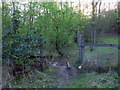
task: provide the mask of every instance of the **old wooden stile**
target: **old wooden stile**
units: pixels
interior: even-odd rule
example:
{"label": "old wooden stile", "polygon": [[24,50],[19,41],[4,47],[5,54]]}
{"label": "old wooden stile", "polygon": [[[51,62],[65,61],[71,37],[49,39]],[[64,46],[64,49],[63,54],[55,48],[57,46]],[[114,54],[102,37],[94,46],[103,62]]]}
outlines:
{"label": "old wooden stile", "polygon": [[[78,45],[79,59],[81,64],[82,64],[84,59],[84,55],[85,49],[84,50],[85,46],[99,47],[115,47],[119,49],[120,49],[120,45],[118,44],[102,44],[92,43],[88,43],[84,42],[84,37],[81,33],[80,35],[80,32],[76,33],[78,34],[77,37],[78,41]],[[92,52],[91,51],[91,53],[92,53]]]}

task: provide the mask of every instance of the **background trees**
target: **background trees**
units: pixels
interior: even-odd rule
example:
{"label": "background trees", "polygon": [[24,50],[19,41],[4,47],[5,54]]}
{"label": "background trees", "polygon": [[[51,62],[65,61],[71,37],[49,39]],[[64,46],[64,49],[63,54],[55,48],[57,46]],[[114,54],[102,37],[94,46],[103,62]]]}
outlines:
{"label": "background trees", "polygon": [[[76,43],[77,39],[77,31],[80,31],[80,33],[85,35],[85,38],[87,42],[95,42],[95,31],[97,32],[96,34],[98,34],[102,32],[117,32],[117,26],[116,22],[117,18],[117,10],[111,10],[107,11],[103,10],[100,9],[102,1],[98,0],[100,1],[98,2],[93,1],[92,6],[92,12],[91,16],[84,15],[84,14],[81,9],[81,8],[80,4],[78,10],[71,6],[73,5],[66,2],[62,3],[52,2],[47,3],[47,2],[40,3],[34,2],[29,2],[25,4],[18,3],[16,4],[15,2],[9,3],[2,2],[2,17],[3,27],[2,25],[3,33],[2,35],[3,39],[3,59],[7,59],[5,61],[9,62],[9,59],[14,60],[14,63],[18,63],[22,65],[26,60],[29,56],[33,55],[35,56],[39,56],[43,55],[44,57],[43,51],[56,52],[61,56],[64,56],[65,49],[69,49],[69,47],[74,47],[74,45],[78,43]],[[89,35],[93,32],[92,36]]]}
{"label": "background trees", "polygon": [[[6,59],[14,59],[15,63],[23,64],[27,57],[28,57],[31,55],[41,55],[44,46],[44,51],[51,51],[56,52],[61,56],[65,55],[64,54],[64,49],[65,49],[72,46],[77,37],[76,33],[78,30],[78,24],[80,28],[79,31],[84,32],[85,22],[88,19],[80,12],[75,12],[73,8],[71,7],[69,7],[68,3],[62,3],[62,8],[60,8],[61,5],[57,3],[53,2],[47,3],[42,3],[30,2],[26,4],[23,5],[23,10],[19,9],[18,5],[15,3],[16,2],[7,4],[8,3],[3,2],[2,12],[3,26],[3,58]],[[21,5],[23,4],[18,3]]]}
{"label": "background trees", "polygon": [[[92,2],[90,2],[90,6],[88,5],[83,6],[82,0],[79,0],[78,6],[74,7],[73,8],[74,4],[67,2],[31,2],[23,3],[13,2],[9,3],[5,2],[2,2],[2,53],[3,65],[8,65],[7,68],[9,67],[13,70],[7,71],[8,75],[12,73],[15,75],[13,76],[18,76],[18,78],[20,74],[24,74],[25,76],[26,72],[29,78],[28,72],[29,74],[33,71],[44,71],[44,68],[48,68],[50,64],[50,66],[56,66],[58,61],[58,66],[63,66],[63,67],[70,61],[77,62],[77,67],[79,60],[78,62],[77,55],[78,52],[77,47],[77,34],[78,30],[82,35],[83,33],[85,40],[85,42],[98,43],[109,43],[118,44],[117,41],[117,37],[111,38],[107,38],[107,36],[108,35],[118,34],[119,20],[119,16],[118,12],[120,11],[115,8],[106,10],[102,6],[103,3],[102,0],[92,0]],[[93,62],[93,65],[88,62],[88,64],[85,63],[86,67],[92,66],[96,68],[96,60],[100,61],[106,59],[104,60],[109,60],[109,53],[111,56],[118,56],[112,51],[117,51],[117,49],[110,49],[112,50],[101,48],[95,48],[92,52],[88,52],[90,51],[89,47],[86,47],[85,49],[87,53],[85,57],[87,56],[86,60]],[[47,72],[50,72],[55,70],[50,70],[51,68],[50,67]],[[85,8],[89,12],[85,13]],[[110,59],[115,61],[114,57]],[[104,58],[101,58],[105,56],[108,56]],[[119,68],[116,65],[115,68]],[[101,37],[105,35],[104,34],[106,35],[105,37]],[[118,9],[119,9],[119,3],[118,5]],[[102,42],[102,39],[106,39],[104,40]],[[100,55],[99,57],[97,56]],[[114,61],[109,61],[112,62]],[[95,67],[94,65],[95,62]],[[46,65],[49,64],[48,66]]]}

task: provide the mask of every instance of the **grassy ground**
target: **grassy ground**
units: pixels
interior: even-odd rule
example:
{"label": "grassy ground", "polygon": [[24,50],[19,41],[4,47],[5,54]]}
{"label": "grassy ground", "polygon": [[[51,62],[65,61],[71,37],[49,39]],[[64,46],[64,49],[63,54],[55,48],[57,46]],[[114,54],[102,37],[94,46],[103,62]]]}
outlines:
{"label": "grassy ground", "polygon": [[[119,78],[117,74],[114,70],[112,70],[106,73],[89,72],[79,73],[80,74],[76,77],[70,79],[71,82],[67,84],[60,85],[60,87],[67,88],[114,88],[118,87],[119,83],[118,80]],[[57,81],[61,78],[57,76],[60,69],[57,67],[52,67],[48,69],[44,72],[44,73],[36,71],[33,72],[33,73],[26,77],[20,77],[22,78],[21,80],[19,76],[17,80],[16,79],[10,82],[13,87],[15,87],[22,88],[20,87],[29,88],[54,88],[58,86],[59,86],[59,82]],[[116,67],[116,66],[118,62],[118,50],[117,48],[105,47],[96,47],[91,53],[89,47],[86,47],[85,52],[85,60],[90,60],[92,63],[92,60],[102,61],[107,65],[111,67]],[[67,59],[62,58],[59,60],[57,60],[58,58],[54,61],[60,62],[63,61],[62,63],[64,63],[64,61],[72,61],[76,61],[76,57],[78,52],[76,48],[70,52],[67,58]],[[117,37],[113,37],[109,36],[110,37],[105,37],[99,38],[99,41],[102,43],[118,44],[118,39]],[[66,51],[66,53],[68,52],[70,51]],[[64,78],[66,78],[65,76]]]}
{"label": "grassy ground", "polygon": [[118,88],[118,77],[116,73],[114,72],[110,72],[106,74],[107,73],[103,73],[99,74],[95,72],[91,72],[87,73],[83,73],[78,76],[80,77],[78,77],[74,79],[73,78],[73,83],[69,85],[66,85],[63,87],[68,88],[68,87],[75,88]]}
{"label": "grassy ground", "polygon": [[[106,73],[101,73],[101,74],[94,72],[86,72],[82,73],[77,77],[72,80],[74,82],[68,85],[64,85],[63,87],[68,88],[68,87],[75,88],[116,88],[120,87],[119,84],[120,82],[118,82],[120,79],[120,77],[118,77],[117,73],[113,70]],[[119,67],[117,66],[118,64],[118,50],[117,48],[105,47],[95,47],[93,51],[91,52],[89,47],[86,47],[85,53],[85,57],[84,60],[88,61],[88,60],[90,61],[88,65],[92,62],[92,64],[94,60],[97,62],[104,62],[102,63],[112,68],[115,67]],[[114,44],[118,44],[118,37],[114,37],[108,36],[109,37],[104,36],[101,38],[99,38],[99,43]],[[93,66],[94,68],[94,63]]]}
{"label": "grassy ground", "polygon": [[[86,47],[85,56],[85,57],[90,59],[91,58],[101,58],[102,57],[113,53],[117,55],[118,53],[118,48],[110,47],[94,47],[94,51],[92,52],[90,52],[89,47]],[[106,36],[108,37],[105,36],[101,36],[103,37],[98,38],[98,42],[97,43],[111,44],[118,44],[118,37]]]}
{"label": "grassy ground", "polygon": [[34,73],[31,73],[25,77],[26,76],[21,76],[23,77],[19,76],[17,78],[10,82],[12,87],[17,88],[52,88],[52,87],[57,85],[55,84],[57,84],[55,80],[56,80],[54,76],[50,75],[48,75],[52,72],[53,74],[53,71],[52,70],[56,71],[54,69],[50,70],[46,70],[46,72],[42,73],[44,72],[34,71],[32,72]]}

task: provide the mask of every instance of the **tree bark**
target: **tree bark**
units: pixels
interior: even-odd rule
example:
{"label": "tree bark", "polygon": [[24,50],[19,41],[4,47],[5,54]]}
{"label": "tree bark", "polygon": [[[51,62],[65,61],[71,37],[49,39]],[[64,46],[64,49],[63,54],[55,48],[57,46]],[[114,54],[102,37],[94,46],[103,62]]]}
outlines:
{"label": "tree bark", "polygon": [[61,56],[63,56],[63,54],[60,50],[59,42],[58,38],[59,40],[59,36],[58,27],[56,27],[57,31],[56,42],[56,49],[57,53]]}

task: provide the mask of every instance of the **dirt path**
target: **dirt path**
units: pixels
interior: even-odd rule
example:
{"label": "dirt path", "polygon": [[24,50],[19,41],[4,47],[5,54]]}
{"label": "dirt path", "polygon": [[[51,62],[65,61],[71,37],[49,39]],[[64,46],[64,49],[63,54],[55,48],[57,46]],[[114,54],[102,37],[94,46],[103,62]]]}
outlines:
{"label": "dirt path", "polygon": [[67,68],[67,66],[59,66],[59,68],[57,74],[58,78],[58,82],[60,86],[61,88],[62,86],[63,85],[72,83],[71,79],[77,77],[79,73],[79,69],[76,69],[78,68],[74,66],[73,63],[73,62],[70,63],[71,67],[72,68]]}
{"label": "dirt path", "polygon": [[66,84],[70,83],[69,76],[70,78],[68,71],[66,70],[66,66],[60,66],[58,72],[58,78],[59,76],[58,81],[60,85],[65,84]]}

